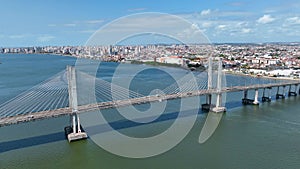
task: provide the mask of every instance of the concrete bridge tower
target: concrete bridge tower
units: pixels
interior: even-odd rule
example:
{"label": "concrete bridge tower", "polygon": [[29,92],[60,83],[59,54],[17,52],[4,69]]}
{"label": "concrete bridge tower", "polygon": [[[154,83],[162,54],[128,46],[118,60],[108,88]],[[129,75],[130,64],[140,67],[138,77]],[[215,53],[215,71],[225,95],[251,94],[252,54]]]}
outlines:
{"label": "concrete bridge tower", "polygon": [[[222,58],[218,58],[217,82],[216,91],[217,89],[216,100],[216,104],[212,103],[212,94],[210,94],[206,95],[206,103],[204,104],[202,104],[202,110],[209,111],[217,113],[225,112],[227,108],[223,107],[222,106],[222,83],[223,79],[222,68]],[[207,89],[210,90],[214,90],[213,83],[213,62],[212,57],[209,57],[208,60],[208,70],[207,72],[208,76],[208,80]]]}
{"label": "concrete bridge tower", "polygon": [[[216,97],[216,102],[215,107],[212,107],[210,111],[216,113],[221,113],[226,112],[226,108],[222,106],[223,102],[222,104],[222,83],[223,79],[221,78],[223,78],[222,67],[223,69],[222,64],[222,59],[223,58],[219,57],[218,64],[218,68],[217,72],[218,70],[217,77],[217,84],[216,88],[217,92]],[[212,76],[212,72],[210,72],[209,76]]]}
{"label": "concrete bridge tower", "polygon": [[70,107],[72,111],[71,118],[70,116],[72,122],[71,126],[65,128],[65,131],[69,142],[73,141],[87,138],[87,134],[86,133],[82,131],[78,114],[77,115],[78,111],[77,93],[76,76],[76,72],[75,67],[69,66],[67,66],[67,75],[68,83],[69,103],[69,109]]}

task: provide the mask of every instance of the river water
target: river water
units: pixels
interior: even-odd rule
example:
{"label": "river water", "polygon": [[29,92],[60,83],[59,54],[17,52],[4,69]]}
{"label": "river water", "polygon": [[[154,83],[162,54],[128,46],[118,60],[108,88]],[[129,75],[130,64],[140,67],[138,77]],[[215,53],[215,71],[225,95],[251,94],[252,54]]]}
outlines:
{"label": "river water", "polygon": [[[63,129],[69,122],[69,117],[62,117],[9,126],[0,128],[0,169],[6,169],[21,168],[26,169],[55,168],[96,168],[123,169],[158,168],[167,169],[198,168],[213,169],[226,168],[230,169],[253,168],[269,169],[274,168],[300,168],[300,97],[292,97],[267,103],[263,103],[258,106],[241,106],[242,92],[227,94],[227,112],[223,117],[217,130],[209,140],[203,144],[198,144],[198,139],[201,129],[204,124],[207,114],[199,112],[195,124],[184,140],[172,149],[162,154],[152,157],[139,159],[135,159],[118,156],[108,152],[101,148],[90,139],[69,143],[65,138]],[[7,54],[0,57],[0,103],[2,103],[29,89],[35,85],[63,70],[68,65],[75,65],[75,58],[50,55],[35,55]],[[174,122],[176,116],[153,123],[128,127],[119,125],[119,132],[141,136],[151,136],[162,132]],[[158,86],[164,87],[165,81],[160,79],[164,78],[168,81],[169,76],[159,71],[148,71],[136,78],[138,83],[132,86],[133,91],[136,85],[145,94]],[[227,83],[263,83],[271,80],[253,79],[229,75],[227,75]],[[117,63],[103,63],[103,69],[99,75],[109,79]],[[162,68],[180,75],[186,74],[186,70],[171,68]],[[144,65],[127,65],[128,69],[133,66],[148,67]],[[254,96],[252,91],[249,96]],[[126,72],[124,72],[124,78],[126,78]]]}

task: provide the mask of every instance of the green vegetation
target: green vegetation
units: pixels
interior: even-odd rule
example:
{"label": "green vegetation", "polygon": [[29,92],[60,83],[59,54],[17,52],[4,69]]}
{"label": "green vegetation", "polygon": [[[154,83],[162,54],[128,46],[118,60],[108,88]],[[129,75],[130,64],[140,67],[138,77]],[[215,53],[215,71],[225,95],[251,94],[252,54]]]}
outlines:
{"label": "green vegetation", "polygon": [[223,58],[227,58],[227,56],[223,54],[220,54],[219,57]]}
{"label": "green vegetation", "polygon": [[250,69],[250,67],[247,63],[246,65],[242,65],[241,68],[244,69]]}

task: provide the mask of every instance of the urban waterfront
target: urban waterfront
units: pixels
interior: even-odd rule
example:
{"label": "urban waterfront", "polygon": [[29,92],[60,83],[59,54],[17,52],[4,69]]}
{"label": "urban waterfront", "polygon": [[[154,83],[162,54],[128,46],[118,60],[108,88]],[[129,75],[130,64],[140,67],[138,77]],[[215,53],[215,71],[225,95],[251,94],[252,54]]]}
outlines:
{"label": "urban waterfront", "polygon": [[[116,156],[100,148],[89,139],[69,144],[65,137],[63,129],[69,122],[69,117],[63,117],[21,124],[0,128],[0,168],[300,168],[300,153],[298,144],[300,139],[299,97],[292,97],[267,103],[263,103],[258,106],[242,106],[241,101],[242,96],[241,92],[227,94],[227,101],[228,111],[223,117],[218,128],[212,137],[204,144],[198,144],[198,138],[207,114],[199,112],[197,120],[193,128],[185,139],[174,148],[163,154],[153,157],[142,159],[133,159]],[[74,65],[75,58],[50,55],[38,55],[6,54],[0,56],[1,63],[0,68],[1,77],[0,91],[2,103],[61,71],[68,65]],[[140,126],[136,126],[128,128],[122,127],[119,132],[140,136],[150,136],[161,132],[173,123],[174,117],[170,119]],[[132,88],[137,87],[146,94],[157,86],[166,87],[159,79],[169,77],[162,73],[157,71],[155,73],[147,72],[139,77],[139,82],[144,81],[144,85],[137,83]],[[103,63],[99,76],[110,80],[117,63]],[[187,70],[163,67],[163,68],[180,75],[185,75]],[[176,111],[176,101],[171,101],[171,107],[167,109],[171,113]],[[252,78],[242,76],[239,82],[250,81],[254,83]],[[227,81],[234,81],[238,76],[227,75]],[[272,79],[265,80],[257,78],[256,83],[263,83]],[[144,65],[128,65],[128,70],[133,66],[148,67]],[[129,75],[124,72],[120,78],[125,78]],[[103,113],[109,113],[116,110],[108,110]],[[203,103],[204,98],[200,98]]]}

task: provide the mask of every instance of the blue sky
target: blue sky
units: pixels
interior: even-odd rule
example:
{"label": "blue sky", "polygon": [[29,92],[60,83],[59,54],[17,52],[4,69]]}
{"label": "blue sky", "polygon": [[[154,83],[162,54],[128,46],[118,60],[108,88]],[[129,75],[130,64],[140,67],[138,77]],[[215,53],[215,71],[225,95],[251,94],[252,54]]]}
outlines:
{"label": "blue sky", "polygon": [[91,35],[102,26],[120,17],[136,13],[147,12],[162,12],[180,16],[186,19],[195,25],[213,42],[219,43],[228,42],[291,42],[300,41],[300,0],[294,0],[208,0],[187,0],[181,1],[171,0],[98,0],[74,1],[68,0],[50,0],[46,1],[26,0],[1,0],[0,13],[1,17],[0,26],[0,47],[21,46],[71,45],[84,45]]}

